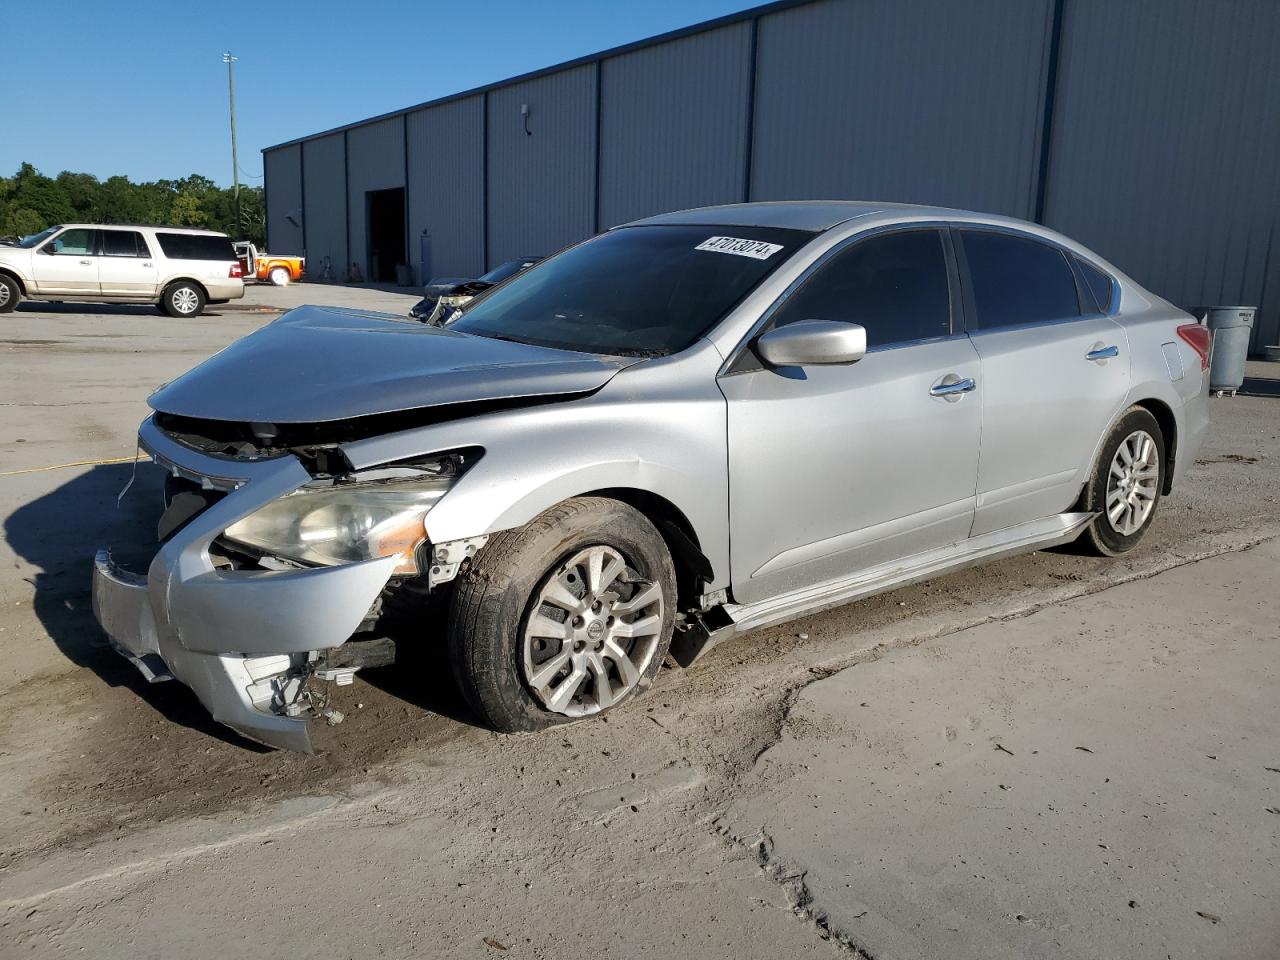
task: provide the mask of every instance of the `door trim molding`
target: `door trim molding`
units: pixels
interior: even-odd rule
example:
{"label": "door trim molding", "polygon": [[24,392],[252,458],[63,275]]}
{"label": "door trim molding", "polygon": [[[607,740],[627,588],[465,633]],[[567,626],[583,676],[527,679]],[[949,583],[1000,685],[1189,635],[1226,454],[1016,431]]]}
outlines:
{"label": "door trim molding", "polygon": [[916,532],[972,514],[975,508],[975,497],[968,497],[963,499],[838,535],[787,549],[768,560],[751,574],[752,578],[775,573],[810,561],[817,560],[886,540],[903,533]]}
{"label": "door trim molding", "polygon": [[724,608],[738,632],[765,627],[842,605],[849,602],[994,559],[1073,540],[1095,517],[1095,513],[1069,512],[1020,524],[901,560],[888,561],[853,575],[749,604],[726,604]]}

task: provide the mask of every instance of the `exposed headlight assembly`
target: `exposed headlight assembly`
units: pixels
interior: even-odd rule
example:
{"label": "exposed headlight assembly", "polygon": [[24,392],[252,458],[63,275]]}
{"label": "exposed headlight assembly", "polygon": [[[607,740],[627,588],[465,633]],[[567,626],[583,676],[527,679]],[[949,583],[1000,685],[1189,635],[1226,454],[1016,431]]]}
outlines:
{"label": "exposed headlight assembly", "polygon": [[320,485],[308,485],[268,504],[225,529],[225,539],[267,554],[316,565],[338,565],[385,557],[399,557],[394,574],[411,575],[419,573],[416,552],[426,538],[425,517],[433,505],[447,492],[472,456],[450,455],[417,464],[364,471],[349,480]]}

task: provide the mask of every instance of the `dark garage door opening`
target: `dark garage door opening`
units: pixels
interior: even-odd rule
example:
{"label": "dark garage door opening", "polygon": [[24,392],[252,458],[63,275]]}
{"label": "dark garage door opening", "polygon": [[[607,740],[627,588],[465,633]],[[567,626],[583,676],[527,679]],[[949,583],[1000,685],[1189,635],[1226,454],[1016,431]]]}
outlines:
{"label": "dark garage door opening", "polygon": [[371,281],[396,283],[396,265],[406,263],[405,208],[405,188],[394,188],[367,192],[368,256],[368,276]]}

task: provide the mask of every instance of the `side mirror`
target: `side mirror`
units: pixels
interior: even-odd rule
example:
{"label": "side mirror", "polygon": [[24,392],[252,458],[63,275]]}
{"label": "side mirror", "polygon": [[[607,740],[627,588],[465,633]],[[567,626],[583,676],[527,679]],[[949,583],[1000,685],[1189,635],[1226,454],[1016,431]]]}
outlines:
{"label": "side mirror", "polygon": [[40,253],[47,255],[56,255],[58,251],[57,250],[54,243],[48,243],[40,248]]}
{"label": "side mirror", "polygon": [[866,330],[860,324],[841,321],[806,320],[774,328],[763,335],[756,341],[755,348],[760,357],[770,366],[793,366],[851,364],[861,359],[866,354]]}

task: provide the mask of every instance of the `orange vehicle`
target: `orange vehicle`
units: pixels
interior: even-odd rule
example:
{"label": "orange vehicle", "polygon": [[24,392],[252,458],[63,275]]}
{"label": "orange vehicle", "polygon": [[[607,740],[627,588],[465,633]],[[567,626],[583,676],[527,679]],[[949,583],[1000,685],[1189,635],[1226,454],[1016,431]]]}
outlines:
{"label": "orange vehicle", "polygon": [[269,254],[258,251],[253,243],[248,241],[241,241],[234,244],[237,257],[242,266],[244,280],[256,279],[261,282],[269,282],[274,285],[281,286],[301,280],[305,271],[305,258],[298,256]]}

